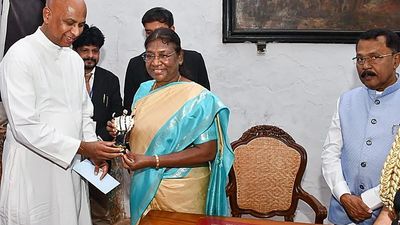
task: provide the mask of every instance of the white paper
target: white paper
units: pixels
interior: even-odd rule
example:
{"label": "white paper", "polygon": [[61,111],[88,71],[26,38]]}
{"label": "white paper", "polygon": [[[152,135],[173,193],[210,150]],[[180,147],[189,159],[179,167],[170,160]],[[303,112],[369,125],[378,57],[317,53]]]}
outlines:
{"label": "white paper", "polygon": [[379,191],[379,189],[375,190],[374,188],[373,190],[369,190],[361,194],[361,197],[363,201],[371,210],[375,210],[376,209],[382,207],[383,204],[377,196],[380,194],[375,191]]}
{"label": "white paper", "polygon": [[85,160],[77,164],[73,167],[73,169],[92,184],[101,191],[105,194],[106,194],[120,184],[118,181],[108,174],[101,180],[100,179],[100,178],[102,174],[101,170],[96,176],[94,173],[95,166],[87,159],[85,159]]}

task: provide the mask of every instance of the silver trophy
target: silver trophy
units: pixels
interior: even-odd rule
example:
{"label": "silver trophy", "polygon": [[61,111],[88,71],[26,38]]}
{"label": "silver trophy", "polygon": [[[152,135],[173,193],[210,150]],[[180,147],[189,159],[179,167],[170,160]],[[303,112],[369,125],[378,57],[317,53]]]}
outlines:
{"label": "silver trophy", "polygon": [[118,117],[114,117],[114,125],[117,131],[117,132],[114,145],[117,147],[122,148],[124,153],[126,149],[129,149],[129,144],[126,139],[126,137],[127,133],[131,130],[134,124],[134,120],[133,116],[129,115],[128,114],[127,116],[128,112],[125,108],[122,115]]}

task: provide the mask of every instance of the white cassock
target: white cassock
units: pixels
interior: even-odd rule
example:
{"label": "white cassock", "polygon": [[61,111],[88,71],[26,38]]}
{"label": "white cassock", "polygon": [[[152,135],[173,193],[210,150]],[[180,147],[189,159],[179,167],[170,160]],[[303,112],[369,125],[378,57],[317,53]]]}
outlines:
{"label": "white cassock", "polygon": [[26,37],[15,43],[8,51],[0,65],[0,88],[2,98],[9,122],[7,129],[6,141],[4,145],[2,180],[0,190],[0,225],[87,225],[91,224],[86,184],[77,173],[72,170],[72,166],[82,160],[81,156],[76,154],[80,144],[80,140],[96,141],[95,126],[90,117],[93,111],[93,106],[87,94],[84,82],[84,64],[79,55],[69,48],[62,48],[54,44],[38,29],[34,34]]}

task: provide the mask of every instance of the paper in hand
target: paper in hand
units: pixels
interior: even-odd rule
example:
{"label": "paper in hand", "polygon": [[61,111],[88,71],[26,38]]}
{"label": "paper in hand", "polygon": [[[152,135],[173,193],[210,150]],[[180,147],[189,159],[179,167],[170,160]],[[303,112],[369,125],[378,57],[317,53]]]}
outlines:
{"label": "paper in hand", "polygon": [[77,164],[73,167],[73,171],[74,170],[101,191],[105,194],[106,194],[120,184],[118,181],[108,174],[101,180],[100,179],[100,178],[102,174],[100,170],[96,176],[94,173],[95,166],[87,159],[85,159],[85,160]]}

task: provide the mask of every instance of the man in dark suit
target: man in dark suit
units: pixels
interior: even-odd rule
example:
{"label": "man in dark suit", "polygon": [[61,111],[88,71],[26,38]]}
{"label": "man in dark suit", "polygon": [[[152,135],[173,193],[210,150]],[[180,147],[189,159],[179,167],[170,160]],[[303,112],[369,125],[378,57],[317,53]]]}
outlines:
{"label": "man in dark suit", "polygon": [[[142,82],[152,79],[147,72],[144,61],[142,57],[143,53],[142,54],[131,59],[129,62],[126,73],[124,91],[124,108],[131,112],[131,107],[134,95]],[[195,51],[188,50],[184,50],[184,61],[180,69],[180,73],[187,78],[203,86],[208,89],[210,89],[209,81],[204,61],[201,54]],[[169,28],[175,31],[173,16],[169,10],[161,7],[156,7],[147,11],[142,18],[142,23],[145,29],[146,37],[156,29],[161,28]]]}
{"label": "man in dark suit", "polygon": [[[86,88],[94,106],[94,110],[93,119],[96,123],[96,133],[102,140],[111,141],[113,139],[106,130],[106,122],[112,119],[112,115],[119,116],[122,112],[122,99],[120,93],[120,87],[118,77],[111,72],[96,65],[98,64],[100,55],[100,49],[104,43],[104,36],[100,30],[94,26],[90,27],[86,24],[83,32],[73,44],[73,48],[81,57],[84,61],[85,68],[85,74]],[[118,210],[115,205],[109,197],[90,184],[89,187],[91,214],[94,225],[99,225],[112,224],[120,217],[114,213]],[[110,169],[110,173],[118,169],[113,160]],[[122,208],[119,213],[123,215]],[[118,187],[117,190],[113,190],[113,192],[118,191]],[[116,195],[115,193],[110,195]]]}
{"label": "man in dark suit", "polygon": [[96,123],[96,134],[100,136],[103,140],[108,141],[114,140],[113,139],[106,130],[106,125],[107,121],[111,120],[113,112],[117,116],[121,114],[122,110],[122,98],[121,98],[119,81],[118,77],[111,72],[96,65],[98,64],[100,55],[100,49],[104,43],[104,37],[101,31],[97,27],[93,26],[89,28],[86,24],[82,35],[73,43],[74,50],[83,58],[85,65],[85,79],[88,92],[94,106],[94,112],[93,119]]}

